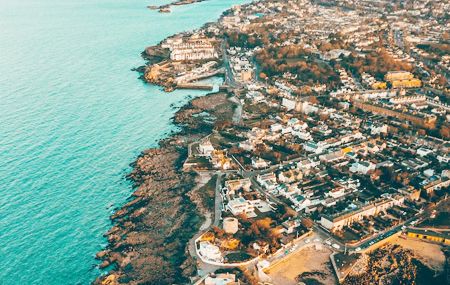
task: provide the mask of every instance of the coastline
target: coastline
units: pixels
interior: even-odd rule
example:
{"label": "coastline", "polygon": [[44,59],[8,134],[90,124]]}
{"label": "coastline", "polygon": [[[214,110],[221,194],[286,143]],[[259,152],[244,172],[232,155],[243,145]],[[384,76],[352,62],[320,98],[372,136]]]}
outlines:
{"label": "coastline", "polygon": [[[212,274],[216,268],[205,267],[204,264],[216,266],[248,266],[247,271],[254,265],[235,262],[281,252],[290,238],[305,232],[307,228],[297,214],[311,206],[312,211],[321,214],[320,224],[326,228],[324,209],[317,210],[319,203],[328,208],[338,203],[329,204],[328,193],[311,192],[308,184],[313,180],[304,183],[303,175],[314,176],[318,187],[323,185],[323,172],[327,170],[330,179],[337,175],[321,164],[327,160],[317,156],[324,151],[309,143],[314,136],[332,150],[365,138],[359,125],[349,131],[335,133],[340,139],[326,138],[334,132],[323,133],[310,114],[314,113],[319,122],[329,119],[327,111],[322,113],[319,106],[333,107],[330,112],[339,112],[332,103],[317,99],[321,90],[332,89],[347,77],[345,69],[338,77],[332,64],[320,66],[316,61],[304,61],[293,50],[291,57],[306,70],[315,69],[314,77],[321,80],[314,83],[311,78],[298,78],[282,68],[293,68],[295,73],[299,73],[299,66],[289,66],[288,61],[274,61],[274,57],[283,57],[282,53],[277,54],[277,48],[287,53],[298,46],[283,40],[257,39],[258,31],[251,31],[238,24],[245,14],[249,27],[259,21],[258,8],[251,5],[226,10],[216,23],[206,23],[201,29],[168,37],[156,45],[146,48],[142,54],[147,63],[137,69],[145,82],[162,87],[167,93],[179,88],[220,90],[192,100],[175,113],[173,123],[181,130],[159,143],[159,147],[143,152],[134,165],[134,169],[129,176],[136,190],[131,201],[111,217],[115,226],[106,234],[110,246],[96,256],[103,261],[101,267],[109,269],[109,275],[98,279],[96,284],[184,284],[196,281],[194,275]],[[234,219],[234,227],[230,228],[224,219],[223,232],[214,228],[201,240],[198,234],[212,228],[211,196],[221,192]],[[209,134],[223,130],[235,129],[240,124],[252,130],[238,131],[238,138],[248,137],[247,143],[231,145]],[[227,176],[226,187],[221,188],[221,172],[217,170],[239,169],[237,187],[248,184],[248,189],[231,189],[229,185],[234,177]],[[334,234],[322,233],[321,237],[336,253],[345,246],[339,237],[331,243]],[[224,208],[216,198],[214,209],[214,226],[220,226],[219,218]],[[206,84],[200,80],[223,74],[225,80],[220,84]],[[315,86],[302,93],[294,84],[307,81]],[[314,205],[301,194],[307,190],[310,198],[318,194],[323,196]],[[316,172],[312,175],[302,167],[303,160],[308,165],[314,163]],[[392,203],[402,204],[405,197],[396,195]],[[274,101],[266,101],[264,95],[278,95]],[[370,195],[376,201],[389,201],[383,195],[377,197]],[[281,195],[290,200],[289,205],[276,197]],[[312,123],[311,133],[299,131],[311,127],[306,119]],[[349,168],[339,170],[351,172],[349,176],[358,171]],[[250,229],[239,233],[239,218],[243,228]],[[313,111],[308,109],[309,103],[317,106]],[[258,215],[264,218],[250,222],[248,217],[257,219]],[[263,126],[262,117],[271,118]],[[213,148],[213,138],[217,141],[218,149]],[[265,68],[258,74],[258,63]],[[273,81],[267,80],[271,74],[276,76]],[[279,5],[275,15],[283,11]],[[341,125],[349,126],[349,118]],[[371,246],[378,237],[374,233]],[[338,154],[344,156],[343,150],[337,150]],[[235,158],[241,151],[241,160]],[[384,225],[385,234],[391,234]],[[328,74],[325,81],[322,71]],[[277,80],[287,80],[285,85]],[[309,155],[297,153],[302,150]],[[199,189],[208,189],[203,194]],[[264,84],[258,79],[266,79]],[[280,191],[273,195],[272,190]]]}
{"label": "coastline", "polygon": [[196,264],[188,252],[189,241],[200,229],[207,215],[208,207],[198,192],[203,187],[197,187],[195,172],[183,172],[182,165],[187,155],[187,145],[210,133],[214,127],[214,123],[204,120],[204,116],[192,116],[195,114],[208,113],[222,121],[232,119],[233,112],[232,103],[227,98],[227,93],[211,93],[204,96],[192,99],[175,114],[172,121],[181,131],[159,142],[159,147],[145,150],[132,165],[134,170],[127,177],[133,184],[134,191],[126,204],[111,216],[113,225],[105,235],[108,240],[108,247],[97,254],[97,259],[102,261],[100,267],[109,271],[108,275],[97,278],[94,284],[161,284],[186,283],[196,270]]}
{"label": "coastline", "polygon": [[[122,207],[111,215],[112,227],[104,235],[108,241],[106,248],[96,254],[96,259],[101,261],[100,267],[106,274],[98,277],[93,283],[113,285],[118,284],[188,284],[196,274],[197,264],[189,250],[190,242],[195,235],[211,226],[212,211],[202,192],[205,184],[214,179],[213,174],[203,175],[191,170],[183,171],[183,165],[188,155],[188,145],[212,133],[215,127],[227,123],[232,124],[237,103],[230,99],[229,90],[210,93],[191,99],[176,112],[172,118],[172,123],[178,130],[159,142],[157,147],[144,150],[131,165],[133,169],[126,177],[132,182],[133,192]],[[150,67],[168,59],[167,51],[160,46],[165,40],[190,33],[192,31],[184,31],[167,37],[155,46],[146,47],[141,54],[146,64],[132,69],[140,74],[140,78],[146,83],[162,87],[167,92],[173,91],[166,82],[149,80],[146,76]],[[216,21],[203,24],[200,31],[212,23],[217,23],[232,7],[228,7]]]}
{"label": "coastline", "polygon": [[[420,252],[429,270],[423,274],[415,259],[397,261],[388,250],[372,256],[375,262],[356,271],[367,275],[346,281],[367,284],[369,279],[429,284],[444,276],[450,263],[448,245],[450,177],[450,87],[449,83],[450,57],[446,57],[450,36],[446,30],[445,11],[450,11],[450,3],[429,1],[389,3],[388,7],[345,1],[257,1],[240,6],[245,0],[210,0],[198,4],[174,7],[172,15],[149,11],[141,1],[68,1],[63,4],[48,0],[33,6],[6,0],[0,6],[6,33],[0,44],[5,49],[1,90],[4,103],[2,134],[2,181],[6,190],[2,196],[2,256],[0,284],[92,284],[98,277],[101,284],[209,284],[225,277],[247,285],[244,274],[264,273],[267,265],[276,266],[283,255],[297,257],[310,268],[291,260],[278,271],[296,267],[291,281],[311,283],[322,276],[310,256],[293,254],[303,243],[333,250],[332,269],[340,277],[355,262],[352,254],[365,257],[385,243]],[[167,54],[153,53],[146,65],[130,73],[130,69],[144,64],[139,54],[149,45],[166,50]],[[306,227],[319,237],[302,239]],[[155,64],[155,76],[146,81],[145,74]],[[264,283],[268,274],[255,277]],[[253,266],[259,256],[261,267]]]}
{"label": "coastline", "polygon": [[[2,239],[5,243],[0,281],[10,284],[89,284],[106,271],[98,269],[99,262],[93,258],[108,244],[102,235],[112,227],[110,217],[114,210],[123,206],[134,190],[124,178],[132,170],[129,165],[136,160],[141,151],[156,146],[157,141],[168,136],[175,128],[170,121],[176,110],[188,101],[187,95],[203,95],[207,92],[180,90],[171,94],[165,94],[156,86],[142,84],[137,75],[129,69],[143,64],[139,54],[144,48],[180,31],[197,29],[207,22],[216,20],[225,9],[242,0],[214,1],[179,7],[169,16],[146,10],[144,3],[133,1],[94,1],[87,3],[69,0],[65,5],[53,5],[49,0],[30,9],[17,9],[25,4],[13,2],[5,9],[1,9],[3,14],[16,10],[6,21],[15,40],[18,34],[12,32],[14,25],[23,35],[20,41],[7,41],[7,36],[0,41],[5,50],[5,70],[11,69],[3,78],[7,84],[2,86],[5,110],[2,117],[12,122],[3,126],[4,146],[11,145],[10,151],[3,152],[3,182],[11,189],[2,196],[4,219]],[[38,42],[26,32],[28,28],[18,24],[30,19],[35,10],[48,16],[33,19],[36,26],[41,25],[48,31],[55,31],[54,21],[65,18],[80,26],[87,32],[79,33],[64,25],[57,29],[60,36],[39,29],[34,36],[45,38],[44,42]],[[31,78],[19,79],[26,71],[25,62],[36,57],[44,59],[34,63],[36,68],[29,71],[41,78],[37,81]],[[66,54],[67,48],[78,45],[76,51]],[[68,60],[73,61],[74,65],[61,64]],[[18,50],[27,55],[16,57]],[[175,20],[180,26],[169,25]],[[14,175],[6,175],[14,168]]]}
{"label": "coastline", "polygon": [[208,1],[206,0],[176,0],[167,4],[161,5],[151,5],[147,6],[148,9],[153,10],[159,10],[160,13],[169,13],[171,12],[170,8],[173,6],[179,6],[188,5],[201,2]]}

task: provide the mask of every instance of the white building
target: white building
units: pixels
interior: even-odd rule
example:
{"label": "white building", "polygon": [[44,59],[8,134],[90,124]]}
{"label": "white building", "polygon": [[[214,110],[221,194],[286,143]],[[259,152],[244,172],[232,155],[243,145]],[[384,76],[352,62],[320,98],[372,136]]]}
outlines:
{"label": "white building", "polygon": [[374,170],[375,170],[376,166],[376,165],[370,162],[364,161],[360,161],[362,162],[356,162],[352,164],[349,170],[352,172],[359,172],[357,173],[367,174],[369,171]]}
{"label": "white building", "polygon": [[312,137],[310,133],[306,131],[294,131],[293,130],[292,135],[296,136],[301,139],[307,141],[313,140],[312,139]]}
{"label": "white building", "polygon": [[282,223],[282,225],[284,228],[286,233],[289,234],[294,233],[296,228],[298,228],[301,224],[302,223],[298,220],[296,219],[294,220],[288,220]]}
{"label": "white building", "polygon": [[250,140],[244,140],[246,141],[239,142],[239,148],[244,149],[242,150],[252,151],[254,147],[254,146]]}
{"label": "white building", "polygon": [[223,262],[223,257],[219,247],[207,241],[201,241],[199,244],[199,248],[198,252],[203,258],[213,262]]}
{"label": "white building", "polygon": [[204,285],[230,285],[239,284],[237,283],[236,282],[236,278],[235,274],[225,273],[220,273],[222,274],[217,274],[211,275],[205,278],[204,283]]}
{"label": "white building", "polygon": [[353,207],[343,212],[333,216],[322,216],[320,222],[322,226],[329,230],[333,231],[342,229],[344,226],[352,224],[354,221],[358,221],[362,219],[367,216],[376,216],[381,212],[386,210],[396,205],[403,204],[405,197],[400,195],[392,198],[384,198],[378,201],[359,207],[352,205]]}
{"label": "white building", "polygon": [[318,144],[312,141],[309,141],[303,144],[304,151],[311,152],[317,154],[321,154],[324,150],[324,148]]}
{"label": "white building", "polygon": [[320,165],[320,161],[319,160],[305,159],[297,163],[297,167],[300,169],[309,169],[314,168]]}
{"label": "white building", "polygon": [[242,214],[246,214],[248,217],[252,217],[256,216],[254,213],[254,205],[249,201],[242,197],[241,197],[230,200],[227,205],[227,209],[234,215],[237,216]]}
{"label": "white building", "polygon": [[311,205],[312,203],[310,199],[306,198],[303,195],[295,194],[290,197],[291,202],[294,204],[294,208],[298,211],[300,211],[307,207]]}
{"label": "white building", "polygon": [[260,169],[267,168],[269,165],[271,163],[261,158],[252,158],[252,167],[255,169]]}
{"label": "white building", "polygon": [[218,58],[218,54],[216,50],[209,39],[205,38],[193,37],[191,38],[185,38],[174,40],[171,42],[166,42],[163,46],[170,49],[170,59],[176,61],[196,60],[200,60],[213,59]]}
{"label": "white building", "polygon": [[433,152],[434,151],[424,148],[419,148],[416,153],[418,153],[416,154],[422,157],[429,155],[427,154],[432,154]]}
{"label": "white building", "polygon": [[200,154],[206,156],[211,156],[211,154],[214,150],[214,148],[212,144],[209,139],[203,139],[199,144],[198,149]]}
{"label": "white building", "polygon": [[267,173],[269,174],[258,175],[257,178],[258,183],[263,187],[268,190],[272,190],[276,188],[277,187],[277,183],[275,174],[273,173]]}
{"label": "white building", "polygon": [[335,188],[326,193],[326,196],[331,197],[336,199],[341,197],[345,195],[345,188],[343,187],[339,187]]}
{"label": "white building", "polygon": [[225,187],[227,188],[228,194],[229,194],[233,195],[237,190],[242,189],[245,191],[250,191],[251,183],[250,179],[248,178],[243,178],[245,179],[241,179],[229,180],[225,181]]}

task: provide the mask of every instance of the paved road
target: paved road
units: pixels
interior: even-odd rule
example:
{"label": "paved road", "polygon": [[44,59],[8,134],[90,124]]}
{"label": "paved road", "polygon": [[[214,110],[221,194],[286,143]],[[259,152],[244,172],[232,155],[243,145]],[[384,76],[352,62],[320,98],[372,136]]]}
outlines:
{"label": "paved road", "polygon": [[222,210],[222,206],[223,202],[222,201],[221,190],[222,178],[223,174],[219,172],[218,171],[217,177],[215,191],[215,203],[214,216],[214,220],[213,224],[214,226],[218,226],[222,217],[221,218]]}
{"label": "paved road", "polygon": [[397,30],[394,31],[394,36],[395,44],[399,47],[403,49],[404,48],[403,37],[403,33],[402,31],[397,29]]}
{"label": "paved road", "polygon": [[286,203],[282,201],[273,195],[269,193],[263,189],[256,180],[254,176],[250,177],[250,178],[253,188],[273,202],[277,203],[278,204],[283,205],[287,207],[290,207]]}
{"label": "paved road", "polygon": [[233,75],[230,64],[226,48],[226,40],[222,41],[221,47],[223,56],[223,60],[225,69],[225,82],[224,80],[225,85],[227,85],[231,87],[236,87],[236,82],[233,76]]}
{"label": "paved road", "polygon": [[232,120],[234,124],[239,124],[241,123],[243,106],[239,99],[237,97],[233,96],[234,97],[229,98],[229,102],[230,101],[236,104],[236,108],[233,114]]}
{"label": "paved road", "polygon": [[[202,229],[189,240],[188,248],[190,256],[197,261],[197,267],[199,272],[198,272],[200,276],[204,276],[207,274],[215,272],[220,267],[209,264],[202,262],[200,258],[197,255],[195,248],[195,240],[198,238],[211,227],[211,223],[205,227],[202,226]],[[219,172],[216,172],[217,176],[215,191],[215,199],[214,220],[212,225],[217,226],[219,225],[221,219],[222,203],[222,199],[220,193],[223,173]]]}

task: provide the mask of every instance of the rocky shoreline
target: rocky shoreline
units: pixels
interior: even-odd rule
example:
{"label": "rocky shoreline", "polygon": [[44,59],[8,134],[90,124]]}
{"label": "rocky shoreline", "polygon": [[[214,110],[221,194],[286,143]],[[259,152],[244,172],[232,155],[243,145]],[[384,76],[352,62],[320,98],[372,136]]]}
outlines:
{"label": "rocky shoreline", "polygon": [[93,284],[185,284],[196,271],[196,263],[189,255],[187,251],[188,240],[199,230],[204,218],[200,209],[208,207],[202,204],[201,195],[192,192],[195,187],[196,174],[192,172],[183,172],[182,165],[187,155],[187,145],[210,133],[214,127],[214,123],[204,120],[202,116],[193,116],[196,114],[207,113],[221,120],[231,120],[232,109],[225,93],[216,93],[193,99],[175,114],[173,121],[181,130],[170,137],[160,142],[159,147],[144,151],[133,164],[133,169],[127,178],[132,181],[135,190],[126,204],[111,216],[113,226],[105,235],[108,240],[108,247],[97,254],[97,259],[102,261],[100,267],[105,270],[110,270],[108,274],[97,279]]}
{"label": "rocky shoreline", "polygon": [[159,12],[166,13],[170,12],[171,5],[172,6],[180,6],[192,4],[206,1],[208,0],[178,0],[171,2],[171,3],[158,6],[154,5],[147,6],[147,8],[151,9],[152,10],[159,10]]}
{"label": "rocky shoreline", "polygon": [[[215,127],[227,123],[232,124],[235,103],[229,100],[229,93],[219,92],[192,99],[176,112],[172,120],[178,130],[169,137],[159,142],[159,147],[143,151],[132,165],[133,171],[126,177],[132,182],[134,191],[126,204],[111,215],[112,227],[105,235],[109,245],[95,257],[102,262],[99,267],[107,274],[96,279],[93,283],[105,285],[126,284],[190,284],[190,277],[194,276],[197,270],[196,261],[188,254],[189,241],[199,230],[206,219],[210,219],[209,209],[202,194],[197,173],[183,170],[183,164],[187,157],[188,145],[211,133]],[[148,83],[159,85],[167,91],[173,90],[173,82],[149,79],[150,66],[161,64],[169,60],[169,50],[159,45],[148,47],[141,53],[146,62],[146,65],[133,69],[141,74],[141,79]],[[206,0],[177,1],[168,5],[182,5]],[[186,34],[181,33],[170,38]]]}

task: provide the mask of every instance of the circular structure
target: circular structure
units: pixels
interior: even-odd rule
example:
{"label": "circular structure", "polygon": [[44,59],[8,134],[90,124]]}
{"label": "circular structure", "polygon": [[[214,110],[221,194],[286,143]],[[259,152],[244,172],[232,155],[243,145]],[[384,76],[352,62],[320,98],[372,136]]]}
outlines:
{"label": "circular structure", "polygon": [[231,234],[235,234],[238,230],[238,221],[236,218],[230,217],[228,217],[223,220],[223,228],[226,233]]}

